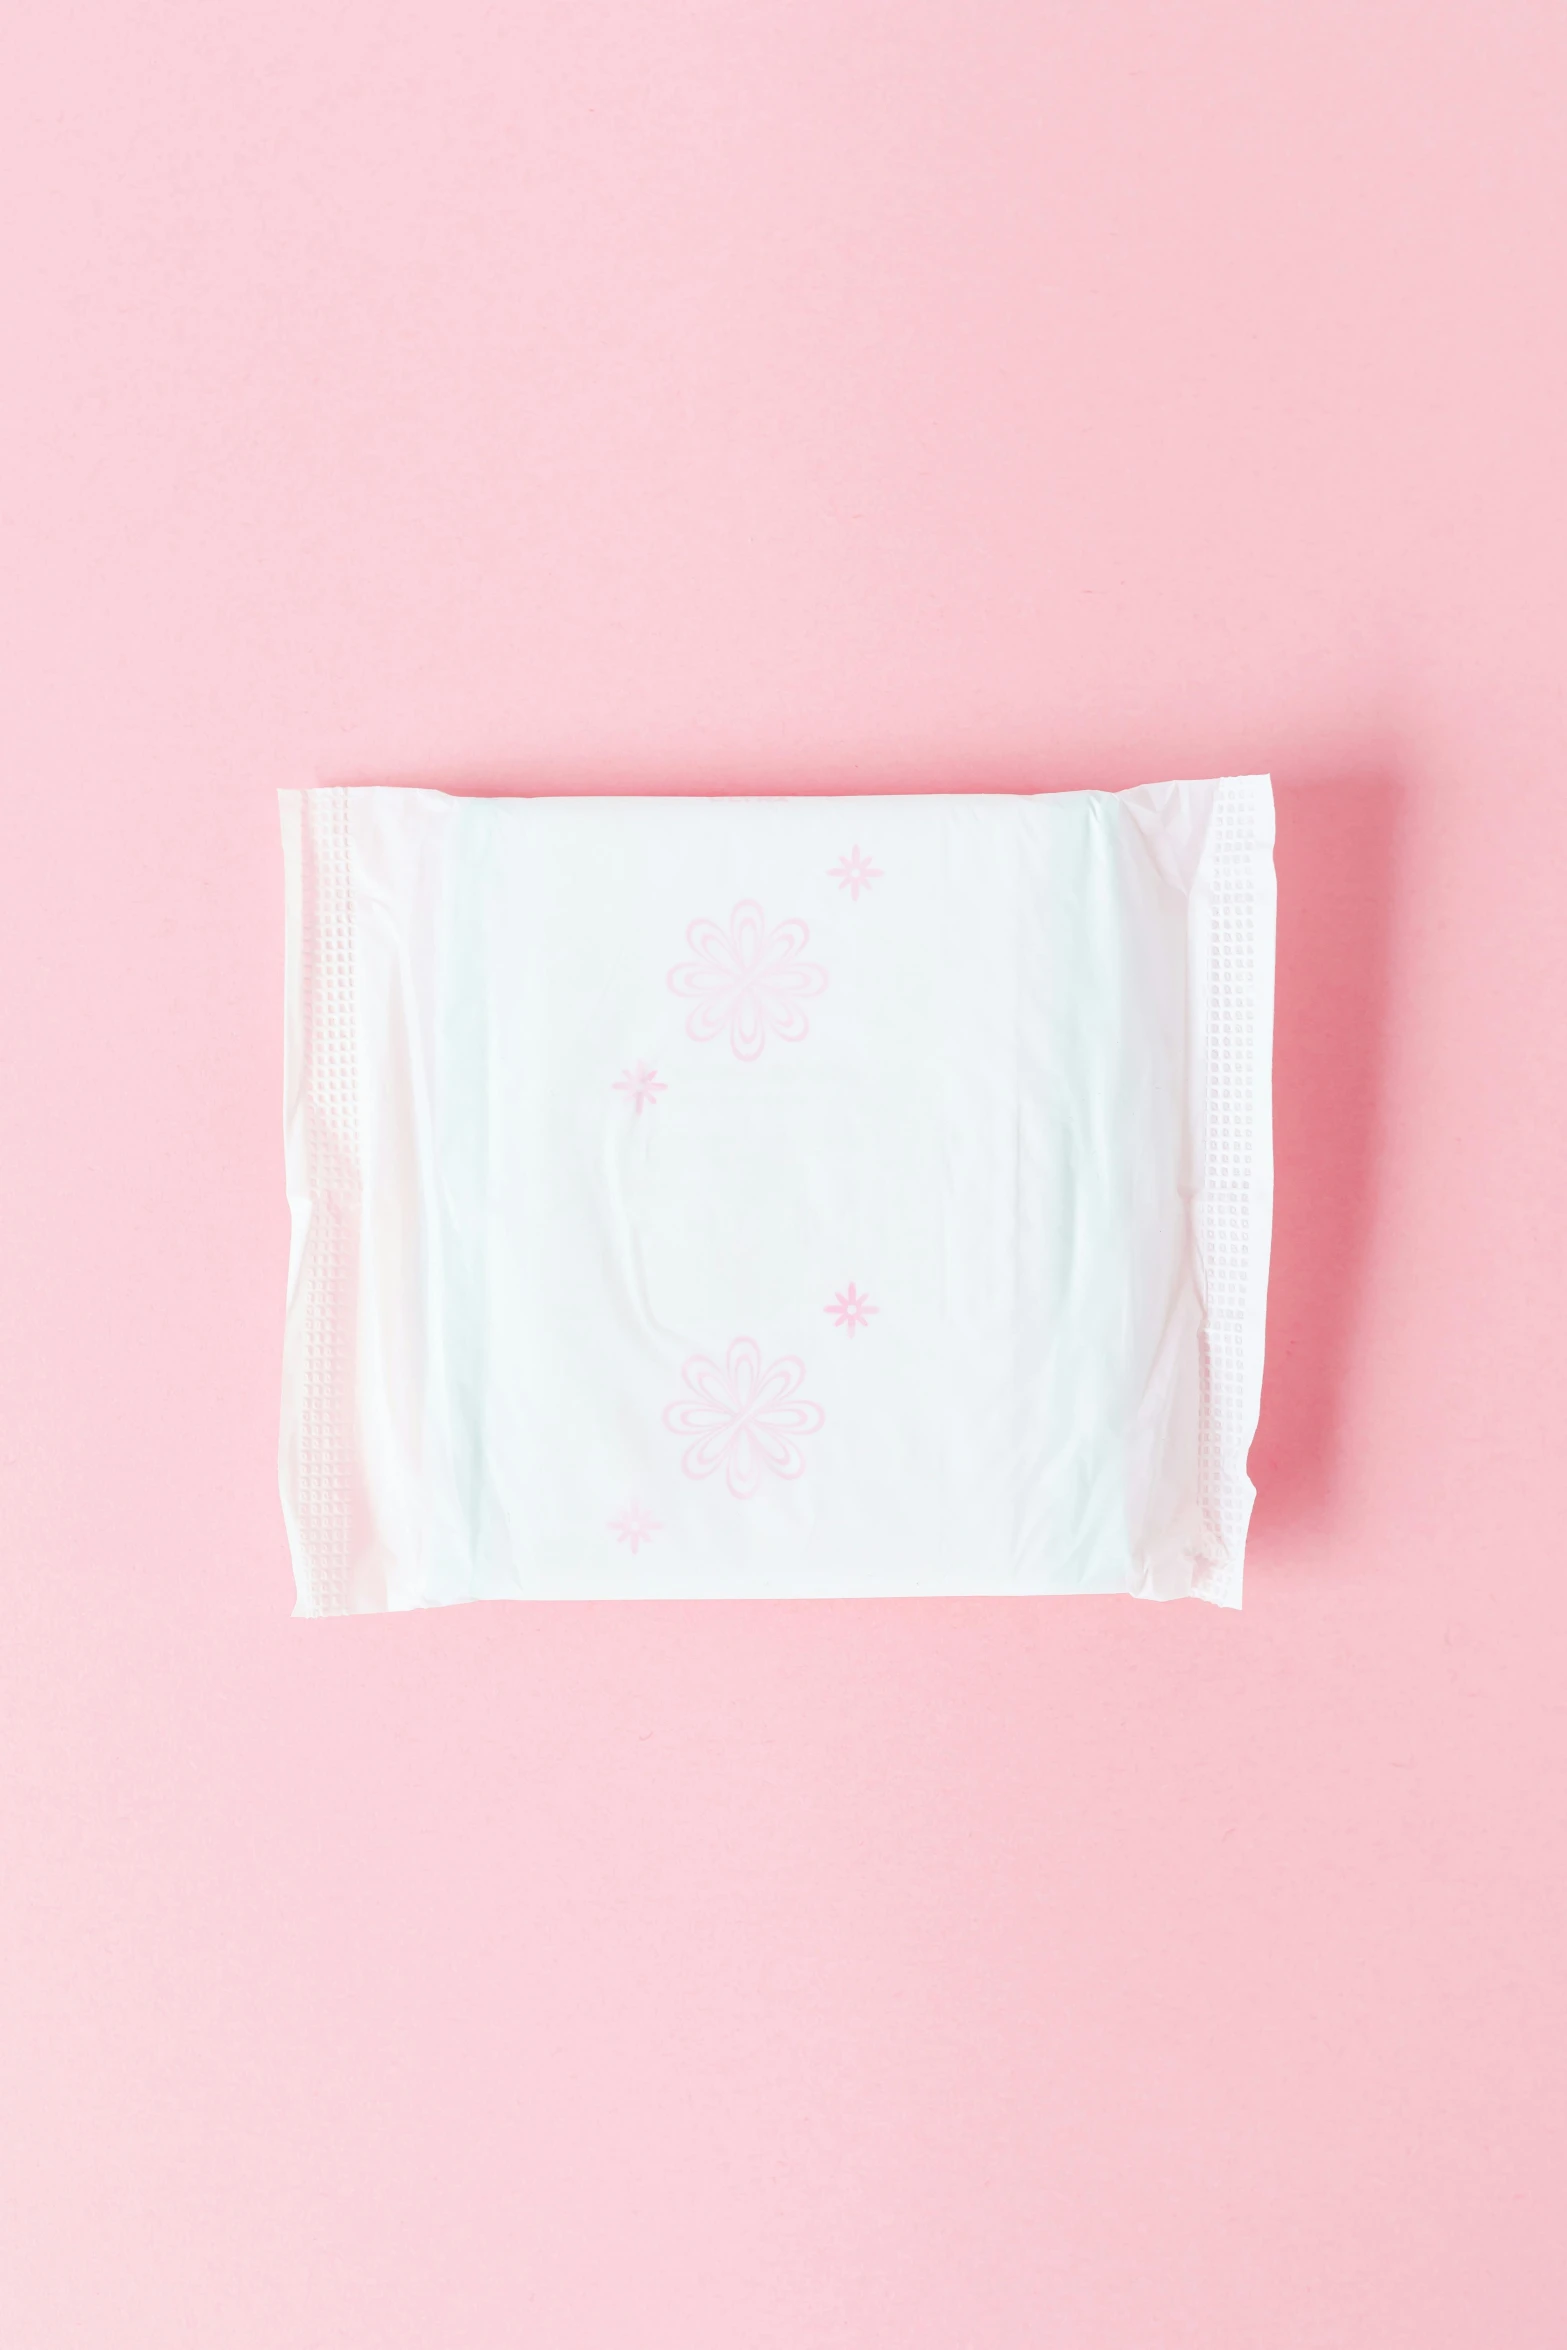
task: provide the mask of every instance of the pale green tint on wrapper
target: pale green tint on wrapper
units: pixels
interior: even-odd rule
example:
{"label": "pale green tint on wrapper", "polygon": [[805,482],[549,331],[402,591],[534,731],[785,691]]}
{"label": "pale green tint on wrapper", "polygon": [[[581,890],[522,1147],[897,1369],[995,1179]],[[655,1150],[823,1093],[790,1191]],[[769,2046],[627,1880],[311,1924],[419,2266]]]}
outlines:
{"label": "pale green tint on wrapper", "polygon": [[490,1597],[734,1596],[1115,1591],[1239,1602],[1261,1366],[1271,1188],[1272,802],[1266,778],[1093,794],[844,798],[470,800],[385,788],[281,794],[287,891],[286,1140],[292,1223],[281,1451],[282,1493],[303,1614],[354,1612]]}

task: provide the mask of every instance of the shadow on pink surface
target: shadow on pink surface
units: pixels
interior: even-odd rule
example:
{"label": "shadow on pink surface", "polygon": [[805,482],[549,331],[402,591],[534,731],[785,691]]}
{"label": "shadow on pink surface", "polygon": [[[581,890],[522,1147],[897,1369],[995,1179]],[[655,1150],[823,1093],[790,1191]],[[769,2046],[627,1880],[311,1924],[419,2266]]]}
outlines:
{"label": "shadow on pink surface", "polygon": [[1250,1468],[1258,1493],[1255,1526],[1259,1562],[1265,1564],[1270,1534],[1325,1521],[1331,1512],[1340,1454],[1349,1367],[1361,1314],[1363,1276],[1376,1215],[1383,1061],[1401,810],[1400,787],[1385,767],[1372,763],[1320,781],[1274,778],[1277,811],[1278,945],[1274,1067],[1275,1205],[1263,1400]]}

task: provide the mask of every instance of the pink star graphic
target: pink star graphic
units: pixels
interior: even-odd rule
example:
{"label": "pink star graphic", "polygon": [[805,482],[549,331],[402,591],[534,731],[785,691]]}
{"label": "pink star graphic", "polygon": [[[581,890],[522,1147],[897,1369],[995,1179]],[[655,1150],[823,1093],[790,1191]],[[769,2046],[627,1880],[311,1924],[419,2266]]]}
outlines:
{"label": "pink star graphic", "polygon": [[651,1540],[654,1534],[661,1529],[658,1521],[639,1504],[634,1503],[607,1522],[610,1530],[614,1532],[618,1541],[628,1545],[634,1557],[641,1543]]}
{"label": "pink star graphic", "polygon": [[857,901],[862,888],[868,888],[873,881],[885,877],[867,856],[863,857],[856,843],[848,855],[829,871],[829,877],[837,879],[841,887],[849,889],[852,900]]}
{"label": "pink star graphic", "polygon": [[836,1326],[846,1331],[851,1337],[856,1329],[868,1326],[868,1317],[880,1310],[858,1291],[852,1281],[844,1292],[836,1294],[833,1302],[822,1309],[834,1318]]}
{"label": "pink star graphic", "polygon": [[615,1082],[613,1089],[628,1092],[638,1116],[645,1105],[655,1104],[657,1096],[667,1089],[666,1083],[657,1079],[655,1069],[640,1061],[635,1067],[624,1071],[622,1077]]}

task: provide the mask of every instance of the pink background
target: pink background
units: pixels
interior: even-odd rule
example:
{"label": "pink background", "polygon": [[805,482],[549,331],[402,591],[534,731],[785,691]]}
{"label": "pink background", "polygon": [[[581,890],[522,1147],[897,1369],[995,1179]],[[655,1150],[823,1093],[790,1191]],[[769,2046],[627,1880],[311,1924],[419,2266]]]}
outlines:
{"label": "pink background", "polygon": [[[1309,0],[1292,7],[661,0],[542,7],[14,1],[0,21],[5,918],[0,926],[0,1522],[4,1522],[0,2337],[15,2350],[501,2350],[1185,2350],[1556,2344],[1563,2321],[1564,997],[1566,16],[1533,0]],[[1280,791],[1279,1234],[1246,1612],[1107,1603],[480,1608],[397,1620],[296,1624],[273,1473],[283,1275],[278,784],[387,777],[525,789],[1107,786],[1267,766]]]}

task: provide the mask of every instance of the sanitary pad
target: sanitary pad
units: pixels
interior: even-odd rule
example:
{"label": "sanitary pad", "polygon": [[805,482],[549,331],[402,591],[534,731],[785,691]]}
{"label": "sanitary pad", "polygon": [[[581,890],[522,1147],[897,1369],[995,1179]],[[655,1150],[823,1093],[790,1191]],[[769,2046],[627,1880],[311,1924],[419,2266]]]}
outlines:
{"label": "sanitary pad", "polygon": [[379,787],[286,792],[286,1164],[292,1218],[281,1444],[282,1495],[302,1614],[378,1611],[485,1598],[714,1597],[1115,1592],[1239,1603],[1251,1490],[1245,1461],[1258,1410],[1271,1195],[1272,799],[1265,777],[1040,796],[474,799]]}

